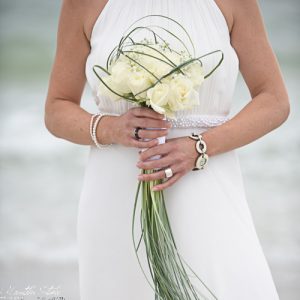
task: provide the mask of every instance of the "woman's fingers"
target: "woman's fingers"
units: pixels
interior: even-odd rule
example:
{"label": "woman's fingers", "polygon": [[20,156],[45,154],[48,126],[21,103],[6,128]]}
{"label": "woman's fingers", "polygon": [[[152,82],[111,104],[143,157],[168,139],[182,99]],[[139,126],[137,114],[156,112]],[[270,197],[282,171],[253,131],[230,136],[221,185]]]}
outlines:
{"label": "woman's fingers", "polygon": [[156,119],[146,118],[142,117],[144,118],[133,118],[130,125],[133,127],[150,128],[169,128],[171,127],[171,123],[165,120],[160,120]]}
{"label": "woman's fingers", "polygon": [[164,170],[160,170],[158,171],[153,172],[155,173],[147,174],[139,174],[138,176],[138,180],[145,181],[151,181],[160,179],[165,178],[165,174]]}
{"label": "woman's fingers", "polygon": [[156,130],[154,129],[141,129],[138,131],[138,135],[142,138],[144,139],[148,138],[153,139],[159,137],[166,136],[168,134],[169,130],[167,129]]}
{"label": "woman's fingers", "polygon": [[155,155],[164,155],[168,153],[172,150],[172,144],[168,143],[163,143],[165,144],[159,144],[156,146],[148,149],[140,153],[139,159],[142,161],[145,161],[151,157]]}
{"label": "woman's fingers", "polygon": [[[164,119],[164,115],[158,113],[151,108],[143,107],[133,107],[123,114],[118,123],[119,125],[116,131],[117,138],[116,139],[119,143],[127,146],[139,148],[150,148],[158,144],[157,138],[168,135],[168,130],[171,126],[171,123],[165,120]],[[136,139],[134,135],[135,129],[138,127],[142,128],[137,132],[140,139]]]}
{"label": "woman's fingers", "polygon": [[[165,189],[169,187],[175,183],[178,179],[188,172],[191,168],[191,162],[189,152],[185,151],[186,146],[184,143],[187,141],[184,137],[179,139],[170,139],[169,143],[159,144],[145,150],[140,153],[140,160],[137,164],[137,168],[138,167],[145,170],[149,170],[154,169],[155,171],[149,174],[141,174],[138,176],[138,180],[143,181],[149,181],[162,180],[162,182],[156,185],[154,190],[157,191]],[[166,168],[171,168],[173,174],[170,178],[166,178],[165,171]],[[160,159],[154,159],[152,160],[148,158],[156,155],[161,155]]]}
{"label": "woman's fingers", "polygon": [[157,191],[162,190],[166,188],[171,186],[172,185],[182,176],[181,173],[177,173],[175,174],[171,177],[165,181],[161,184],[155,185],[153,188],[154,191]]}
{"label": "woman's fingers", "polygon": [[166,167],[172,163],[176,162],[177,161],[173,159],[175,158],[171,158],[168,156],[166,156],[159,159],[155,159],[146,161],[139,161],[136,166],[142,169],[147,170],[158,168],[162,168]]}
{"label": "woman's fingers", "polygon": [[159,140],[155,139],[149,141],[137,140],[135,138],[131,137],[130,140],[130,146],[138,148],[150,148],[155,146],[158,145],[158,141]]}
{"label": "woman's fingers", "polygon": [[[138,176],[138,180],[147,181],[152,181],[161,179],[165,179],[166,178],[165,169],[164,167],[164,169],[155,171],[155,172],[148,174],[139,174]],[[171,165],[170,168],[172,169],[173,175],[177,173],[178,172],[175,165]]]}
{"label": "woman's fingers", "polygon": [[163,119],[164,117],[164,115],[162,114],[157,113],[157,112],[150,108],[144,107],[134,107],[130,109],[130,110],[133,115],[137,117],[146,117],[156,119]]}

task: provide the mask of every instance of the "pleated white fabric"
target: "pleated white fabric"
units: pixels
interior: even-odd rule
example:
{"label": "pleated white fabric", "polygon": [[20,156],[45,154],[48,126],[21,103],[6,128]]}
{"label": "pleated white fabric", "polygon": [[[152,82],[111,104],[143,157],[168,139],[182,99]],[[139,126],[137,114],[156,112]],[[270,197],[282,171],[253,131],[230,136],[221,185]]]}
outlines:
{"label": "pleated white fabric", "polygon": [[[237,152],[234,150],[211,157],[205,169],[200,171],[190,172],[165,191],[166,204],[175,239],[180,253],[197,274],[220,300],[275,300],[279,299],[269,267],[258,238],[247,202]],[[102,150],[91,145],[84,178],[78,212],[77,234],[79,254],[80,288],[81,300],[103,299],[108,300],[154,300],[154,292],[148,284],[137,262],[131,238],[131,226],[134,198],[137,185],[137,176],[141,171],[135,166],[138,159],[138,149],[115,144]],[[200,105],[194,109],[177,113],[177,117],[183,121],[174,125],[167,138],[189,135],[192,132],[203,132],[213,126],[219,125],[228,119],[239,66],[238,58],[230,43],[230,38],[225,18],[214,0],[125,0],[109,0],[97,20],[93,29],[91,40],[91,51],[86,63],[86,76],[99,110],[122,114],[134,105],[124,100],[113,102],[104,97],[100,99],[96,96],[97,86],[99,82],[92,70],[94,64],[105,66],[107,56],[120,39],[125,29],[137,19],[148,14],[162,14],[173,18],[183,25],[191,35],[198,56],[220,48],[224,54],[224,61],[217,71],[200,88]],[[217,57],[206,63],[209,70],[217,61]],[[162,25],[172,30],[172,24],[168,22]],[[141,252],[142,260],[145,254]],[[202,121],[194,124],[195,120]]]}

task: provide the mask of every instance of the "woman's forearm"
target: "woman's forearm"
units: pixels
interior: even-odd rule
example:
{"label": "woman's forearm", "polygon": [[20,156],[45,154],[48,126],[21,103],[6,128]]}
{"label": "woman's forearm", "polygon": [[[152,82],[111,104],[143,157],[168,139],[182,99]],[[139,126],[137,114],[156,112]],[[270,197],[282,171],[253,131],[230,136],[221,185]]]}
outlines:
{"label": "woman's forearm", "polygon": [[[45,107],[45,124],[47,129],[55,136],[59,138],[65,139],[71,142],[82,145],[89,145],[94,144],[90,134],[90,122],[92,114],[89,113],[78,105],[70,101],[59,99],[61,100],[54,100]],[[112,143],[112,136],[111,132],[112,126],[111,122],[114,116],[103,116],[97,126],[97,137],[98,141],[104,144],[108,144]]]}
{"label": "woman's forearm", "polygon": [[[221,125],[208,130],[202,133],[203,138],[207,145],[207,154],[211,156],[235,149],[245,145],[261,137],[279,126],[286,120],[289,114],[289,106],[288,101],[276,102],[271,94],[266,93],[262,93],[255,97],[237,114],[232,119]],[[45,124],[48,130],[56,137],[65,139],[74,143],[82,145],[89,145],[94,144],[91,138],[89,130],[91,117],[92,115],[73,102],[61,99],[53,101],[45,107]],[[114,142],[113,129],[114,120],[115,116],[103,116],[100,121],[97,127],[97,138],[100,143],[109,144]]]}
{"label": "woman's forearm", "polygon": [[276,101],[273,95],[268,93],[261,93],[255,97],[237,114],[233,118],[221,125],[208,130],[202,133],[203,138],[207,145],[207,154],[210,156],[226,152],[245,145],[261,137],[279,126],[288,118],[289,112],[289,101]]}

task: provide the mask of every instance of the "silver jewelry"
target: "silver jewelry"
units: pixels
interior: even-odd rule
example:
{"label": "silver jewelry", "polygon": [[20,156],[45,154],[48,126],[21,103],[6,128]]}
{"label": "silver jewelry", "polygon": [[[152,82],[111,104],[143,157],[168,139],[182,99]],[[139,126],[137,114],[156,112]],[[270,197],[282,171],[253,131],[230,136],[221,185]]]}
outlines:
{"label": "silver jewelry", "polygon": [[135,127],[134,130],[134,135],[135,139],[139,140],[142,138],[138,135],[138,131],[143,128],[139,127]]}
{"label": "silver jewelry", "polygon": [[205,142],[202,138],[202,135],[200,134],[196,134],[192,133],[189,137],[190,138],[197,141],[196,142],[195,146],[197,153],[198,151],[199,155],[196,159],[195,163],[195,167],[191,170],[195,171],[198,170],[203,169],[206,164],[208,161],[208,155],[206,154],[207,146]]}
{"label": "silver jewelry", "polygon": [[168,168],[164,170],[166,177],[167,178],[169,178],[173,176],[173,173],[171,168]]}
{"label": "silver jewelry", "polygon": [[[118,114],[112,113],[104,113],[100,112],[95,114],[91,117],[90,126],[90,131],[91,137],[95,144],[99,149],[105,148],[111,145],[113,144],[100,144],[97,139],[96,130],[97,132],[97,126],[101,118],[106,115],[118,116]],[[96,119],[94,123],[93,123],[95,116],[96,118]]]}

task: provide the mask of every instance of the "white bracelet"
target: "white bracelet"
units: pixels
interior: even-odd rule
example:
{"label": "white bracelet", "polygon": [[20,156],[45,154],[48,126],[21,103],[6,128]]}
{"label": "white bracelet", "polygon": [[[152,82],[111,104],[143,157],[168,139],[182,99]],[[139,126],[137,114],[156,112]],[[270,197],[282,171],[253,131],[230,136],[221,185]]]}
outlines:
{"label": "white bracelet", "polygon": [[[96,136],[97,128],[98,124],[101,118],[106,115],[119,116],[118,114],[112,113],[96,113],[98,114],[94,114],[91,118],[90,127],[90,132],[92,139],[97,147],[101,149],[104,148],[108,147],[109,146],[113,144],[100,144],[97,139],[97,134]],[[97,116],[96,120],[95,121],[93,125],[93,121],[96,116]]]}
{"label": "white bracelet", "polygon": [[93,114],[90,120],[90,135],[93,141],[93,132],[92,134],[93,130],[92,132],[93,128],[93,122],[95,117],[101,113],[95,113],[97,114]]}

